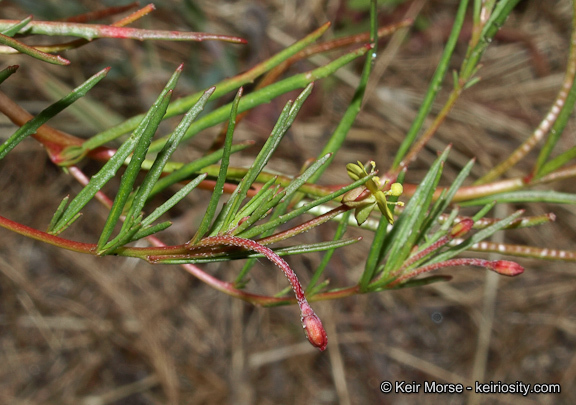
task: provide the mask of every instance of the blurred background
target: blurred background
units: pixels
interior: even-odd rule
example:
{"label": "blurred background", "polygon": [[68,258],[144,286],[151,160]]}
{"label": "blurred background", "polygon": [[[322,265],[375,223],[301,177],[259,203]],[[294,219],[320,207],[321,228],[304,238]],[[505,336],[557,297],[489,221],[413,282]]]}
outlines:
{"label": "blurred background", "polygon": [[[576,270],[571,263],[517,259],[527,269],[522,276],[508,280],[480,269],[452,268],[441,273],[454,276],[451,282],[313,304],[329,332],[329,349],[321,354],[304,339],[297,307],[258,308],[215,291],[176,266],[153,266],[135,259],[111,257],[97,258],[64,251],[0,229],[0,402],[4,404],[130,404],[423,404],[440,402],[450,404],[576,404]],[[34,115],[57,98],[53,92],[60,86],[74,87],[105,66],[113,69],[88,95],[102,110],[91,125],[64,111],[50,125],[80,137],[88,137],[131,116],[146,111],[178,63],[185,62],[185,71],[175,91],[179,98],[250,68],[329,21],[333,24],[323,40],[368,30],[368,0],[156,1],[157,10],[134,25],[141,28],[201,31],[245,37],[249,45],[104,39],[62,54],[73,62],[67,67],[52,66],[23,56],[3,56],[3,67],[19,63],[21,69],[2,85],[2,91]],[[482,82],[466,91],[430,145],[410,167],[405,181],[418,184],[437,155],[448,143],[454,145],[440,184],[448,186],[470,157],[477,157],[470,184],[511,153],[531,132],[547,112],[561,85],[570,42],[571,1],[522,1],[489,48],[481,72]],[[373,79],[360,115],[344,147],[320,184],[348,183],[345,163],[373,159],[382,170],[388,168],[420,105],[447,39],[458,2],[453,0],[382,1],[379,21],[384,26],[417,15],[413,28],[381,42]],[[0,208],[2,216],[44,230],[62,197],[81,190],[73,179],[51,164],[40,144],[28,139],[0,162]],[[273,170],[295,176],[308,158],[317,156],[350,101],[362,67],[362,60],[319,82],[269,166]],[[488,382],[561,383],[561,395],[384,395],[379,388],[382,381],[458,383]],[[557,221],[537,228],[506,231],[494,241],[560,249],[575,249],[575,208],[532,204],[500,206],[492,213],[501,218],[522,207],[529,216],[555,212]],[[40,1],[3,1],[0,6],[1,18],[20,19],[32,13],[36,19],[56,20],[120,3],[112,1]],[[248,166],[266,139],[289,95],[253,110],[237,129],[235,141],[254,139],[257,145],[232,158],[232,165]],[[326,274],[333,286],[348,286],[359,278],[371,239],[370,232],[349,228],[347,236],[365,236],[364,242],[337,250]],[[165,233],[165,242],[182,243],[193,236],[210,194],[199,189],[175,209],[174,226]],[[106,218],[106,210],[94,202],[66,236],[72,239],[94,243]],[[288,285],[279,270],[262,259],[252,272],[248,290],[271,295]],[[210,146],[219,129],[202,132],[177,155],[181,162],[197,158]],[[288,257],[304,285],[320,261],[321,253]],[[232,280],[243,264],[234,262],[202,267],[221,279]],[[327,224],[301,237],[307,243],[333,239],[335,224]],[[338,51],[294,65],[287,74],[306,71],[338,55]],[[471,25],[468,19],[451,68],[461,63]],[[510,176],[525,176],[532,166],[535,154],[512,170]],[[15,129],[4,115],[0,119],[0,139],[5,140]],[[432,110],[438,112],[450,91],[450,77]],[[575,122],[567,125],[564,148],[573,147]],[[558,191],[576,192],[573,180],[552,185]],[[100,165],[86,160],[81,168],[93,174]],[[162,127],[167,134],[176,123],[169,119]]]}

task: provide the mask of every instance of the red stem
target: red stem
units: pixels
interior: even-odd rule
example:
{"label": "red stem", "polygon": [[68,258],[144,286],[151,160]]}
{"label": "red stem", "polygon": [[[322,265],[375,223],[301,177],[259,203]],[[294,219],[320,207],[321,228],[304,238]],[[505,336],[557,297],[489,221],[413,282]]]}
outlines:
{"label": "red stem", "polygon": [[0,215],[0,226],[27,237],[69,250],[82,253],[95,254],[96,250],[96,245],[92,244],[73,241],[56,236],[27,226],[11,220]]}
{"label": "red stem", "polygon": [[432,264],[418,268],[407,273],[396,279],[387,286],[390,288],[396,286],[411,278],[424,273],[447,267],[464,266],[472,266],[483,267],[496,272],[502,275],[511,276],[515,276],[520,274],[524,271],[523,267],[514,262],[503,260],[498,260],[492,261],[483,259],[471,258],[456,258],[441,262]]}
{"label": "red stem", "polygon": [[320,320],[307,301],[302,287],[295,273],[290,267],[287,262],[270,249],[252,240],[225,235],[204,238],[194,246],[212,246],[225,245],[245,248],[262,254],[279,267],[284,273],[290,283],[295,294],[298,305],[300,309],[302,325],[311,344],[316,347],[321,351],[325,350],[327,343],[327,336]]}

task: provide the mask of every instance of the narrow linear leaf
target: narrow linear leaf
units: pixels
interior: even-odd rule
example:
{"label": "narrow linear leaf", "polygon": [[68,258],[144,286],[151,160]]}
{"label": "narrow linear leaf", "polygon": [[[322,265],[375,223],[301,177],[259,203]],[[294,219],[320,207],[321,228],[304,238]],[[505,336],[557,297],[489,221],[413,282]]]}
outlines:
{"label": "narrow linear leaf", "polygon": [[72,201],[54,228],[50,232],[56,234],[60,233],[63,229],[71,224],[71,221],[79,212],[96,194],[112,177],[114,177],[119,169],[125,162],[136,146],[138,140],[146,129],[152,117],[168,93],[168,90],[163,90],[158,98],[134,132],[118,149],[114,155],[106,162],[99,172],[94,175],[87,184]]}
{"label": "narrow linear leaf", "polygon": [[14,25],[5,28],[1,33],[9,37],[12,37],[17,33],[24,27],[32,20],[32,16],[28,16],[22,20],[13,24]]}
{"label": "narrow linear leaf", "polygon": [[54,214],[49,225],[48,229],[52,229],[59,220],[61,217],[64,211],[69,199],[69,196],[65,196],[62,201],[61,201]]}
{"label": "narrow linear leaf", "polygon": [[22,126],[0,146],[0,160],[4,158],[16,145],[30,135],[34,134],[38,128],[78,99],[83,96],[102,79],[106,76],[110,68],[105,68],[90,78],[81,85],[76,88],[69,94],[40,112],[37,116],[32,119]]}
{"label": "narrow linear leaf", "polygon": [[249,239],[285,223],[317,206],[333,200],[351,190],[364,185],[369,180],[374,177],[375,173],[360,179],[342,188],[335,192],[307,203],[288,213],[280,216],[273,220],[268,221],[267,223],[253,227],[239,235],[240,237]]}
{"label": "narrow linear leaf", "polygon": [[[222,159],[223,155],[223,149],[217,151],[186,164],[176,163],[168,163],[165,172],[173,170],[171,173],[159,179],[154,186],[149,198],[153,196],[172,185],[198,175],[199,172]],[[231,146],[231,154],[241,151],[253,145],[253,142],[250,141]],[[173,167],[178,167],[174,171]],[[168,168],[168,166],[173,166],[172,168]]]}
{"label": "narrow linear leaf", "polygon": [[549,174],[560,168],[569,162],[576,158],[576,147],[573,147],[566,151],[567,152],[562,153],[546,163],[542,167],[539,172],[539,177]]}
{"label": "narrow linear leaf", "polygon": [[[246,221],[241,224],[235,229],[233,230],[232,234],[238,234],[250,227],[256,222],[261,220],[267,216],[271,212],[273,208],[277,206],[279,202],[284,196],[285,192],[281,191],[279,192],[280,187],[278,184],[274,189],[270,189],[266,196],[263,196],[261,204],[256,204],[255,208],[253,212]],[[240,221],[241,217],[240,213],[234,221]]]}
{"label": "narrow linear leaf", "polygon": [[0,83],[2,83],[9,77],[16,72],[19,67],[18,65],[13,65],[7,67],[1,71],[0,72]]}
{"label": "narrow linear leaf", "polygon": [[475,160],[471,159],[460,172],[446,193],[445,193],[437,200],[428,217],[425,223],[422,227],[422,234],[426,234],[428,230],[438,219],[438,218],[446,209],[451,202],[454,196],[468,176],[474,164]]}
{"label": "narrow linear leaf", "polygon": [[281,114],[269,138],[256,158],[248,171],[230,198],[227,205],[225,206],[222,225],[212,231],[211,236],[222,230],[230,230],[230,226],[236,226],[231,221],[252,184],[256,179],[266,165],[282,139],[295,119],[297,114],[305,101],[312,91],[313,85],[309,84],[300,94],[293,103],[288,102]]}
{"label": "narrow linear leaf", "polygon": [[[109,214],[98,242],[98,251],[102,253],[102,251],[110,247],[109,240],[117,223],[118,223],[130,196],[134,189],[134,185],[141,168],[141,164],[145,157],[152,138],[154,135],[161,121],[169,102],[172,92],[171,88],[162,98],[160,104],[155,108],[153,113],[147,123],[146,127],[137,138],[133,154],[127,167],[121,178],[120,185]],[[128,216],[120,233],[117,238],[122,237],[123,232],[135,225],[135,218]]]}
{"label": "narrow linear leaf", "polygon": [[177,192],[165,202],[157,208],[147,217],[142,221],[142,226],[145,227],[149,226],[155,221],[162,215],[167,212],[172,208],[194,189],[201,182],[206,178],[207,174],[201,174],[195,179],[187,184],[181,189]]}
{"label": "narrow linear leaf", "polygon": [[[328,28],[330,24],[325,24],[304,38],[261,63],[246,72],[231,78],[222,81],[215,85],[216,89],[212,98],[216,99],[240,87],[245,84],[253,82],[257,77],[281,63],[318,39]],[[99,134],[84,143],[84,147],[88,150],[101,146],[133,130],[138,126],[144,115],[138,115],[129,119],[123,123]],[[169,118],[183,113],[196,103],[203,93],[202,91],[174,101],[169,107],[165,118]]]}
{"label": "narrow linear leaf", "polygon": [[368,256],[366,260],[364,270],[359,282],[359,284],[361,291],[366,291],[369,284],[374,277],[382,256],[384,244],[387,236],[389,223],[387,218],[382,215],[379,220],[378,227],[374,235]]}
{"label": "narrow linear leaf", "polygon": [[451,58],[458,41],[463,24],[466,16],[468,0],[462,0],[459,5],[451,32],[443,52],[440,62],[437,67],[431,80],[424,99],[421,105],[416,118],[414,119],[410,128],[407,133],[405,138],[397,152],[393,163],[393,167],[397,167],[403,159],[410,148],[415,141],[423,125],[426,118],[430,112],[434,101],[441,87],[450,63]]}
{"label": "narrow linear leaf", "polygon": [[287,201],[293,194],[299,190],[299,188],[315,175],[318,171],[328,163],[333,154],[332,153],[328,153],[315,161],[300,175],[293,179],[290,183],[285,189],[285,196],[283,197],[283,201]]}
{"label": "narrow linear leaf", "polygon": [[443,275],[437,275],[421,278],[415,279],[411,279],[403,283],[398,285],[397,289],[411,288],[416,287],[420,287],[440,282],[447,282],[451,280],[453,276]]}
{"label": "narrow linear leaf", "polygon": [[269,204],[278,194],[278,190],[280,189],[280,185],[276,184],[277,177],[273,177],[263,185],[259,191],[247,202],[240,208],[235,216],[232,220],[233,223],[237,223],[246,217],[254,215],[255,212],[259,210],[260,206]]}
{"label": "narrow linear leaf", "polygon": [[410,200],[392,230],[388,235],[387,240],[391,245],[387,260],[383,274],[384,278],[400,266],[407,257],[416,240],[422,236],[420,232],[421,226],[426,220],[429,207],[435,190],[438,184],[442,171],[443,164],[447,158],[450,148],[448,147],[444,151],[440,157],[436,160]]}
{"label": "narrow linear leaf", "polygon": [[[291,201],[289,197],[293,195],[303,184],[307,182],[318,169],[318,168],[327,163],[331,155],[332,154],[327,154],[313,163],[300,175],[291,181],[284,191],[287,192],[286,193],[281,202],[277,205],[272,214],[271,220],[275,220],[286,212]],[[235,283],[236,288],[243,288],[246,283],[246,277],[250,270],[252,268],[256,261],[255,259],[248,259],[236,278]],[[264,237],[269,236],[274,232],[275,228],[271,228],[261,234]]]}
{"label": "narrow linear leaf", "polygon": [[161,175],[167,163],[180,144],[187,129],[190,125],[203,109],[215,89],[210,87],[193,107],[187,112],[174,131],[162,150],[157,156],[152,166],[147,173],[141,185],[135,193],[128,217],[133,217],[139,214],[143,209],[154,187]]}
{"label": "narrow linear leaf", "polygon": [[288,101],[279,117],[271,134],[254,161],[252,166],[248,170],[220,212],[210,232],[210,237],[228,228],[232,227],[231,223],[239,208],[242,201],[245,197],[252,184],[271,156],[272,152],[276,149],[285,132],[282,131],[292,105],[292,101]]}
{"label": "narrow linear leaf", "polygon": [[238,111],[238,106],[244,90],[240,88],[232,104],[224,146],[222,153],[222,160],[220,166],[220,171],[205,214],[197,231],[191,242],[193,244],[200,240],[206,233],[209,229],[217,209],[219,200],[223,193],[224,185],[226,181],[226,177],[229,164],[229,160],[232,152],[232,146],[233,136],[236,124],[236,119]]}
{"label": "narrow linear leaf", "polygon": [[134,233],[130,239],[125,243],[136,241],[145,238],[154,234],[162,231],[168,228],[173,224],[169,221],[166,221],[152,226],[146,227],[146,228],[142,226],[138,231]]}
{"label": "narrow linear leaf", "polygon": [[70,61],[58,55],[54,55],[43,52],[36,49],[6,35],[0,33],[0,44],[5,45],[14,49],[19,52],[30,56],[36,59],[49,63],[59,65],[66,65],[70,64]]}
{"label": "narrow linear leaf", "polygon": [[492,202],[486,204],[477,214],[475,214],[473,218],[472,218],[474,222],[476,222],[483,218],[496,204],[496,201],[490,201]]}

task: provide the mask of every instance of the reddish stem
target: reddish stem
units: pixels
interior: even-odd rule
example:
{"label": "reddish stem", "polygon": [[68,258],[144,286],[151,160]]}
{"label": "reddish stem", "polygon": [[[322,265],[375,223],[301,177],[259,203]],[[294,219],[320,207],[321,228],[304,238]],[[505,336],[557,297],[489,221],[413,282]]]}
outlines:
{"label": "reddish stem", "polygon": [[327,343],[327,336],[325,331],[319,318],[309,304],[305,296],[304,291],[295,273],[290,267],[288,263],[270,249],[252,240],[225,235],[208,237],[199,242],[194,246],[210,246],[225,245],[245,248],[262,254],[279,267],[284,273],[291,285],[301,312],[301,321],[307,337],[311,344],[316,347],[321,351],[325,350]]}
{"label": "reddish stem", "polygon": [[421,274],[442,268],[460,266],[472,266],[483,267],[496,272],[502,275],[511,276],[515,276],[521,274],[525,268],[514,262],[503,260],[498,260],[492,261],[483,259],[471,258],[458,258],[456,259],[451,259],[443,262],[435,263],[415,269],[403,275],[387,285],[390,288],[397,286],[407,280]]}
{"label": "reddish stem", "polygon": [[78,242],[59,237],[30,227],[11,220],[0,215],[0,226],[30,238],[73,251],[84,253],[95,254],[96,249],[96,245],[87,243]]}

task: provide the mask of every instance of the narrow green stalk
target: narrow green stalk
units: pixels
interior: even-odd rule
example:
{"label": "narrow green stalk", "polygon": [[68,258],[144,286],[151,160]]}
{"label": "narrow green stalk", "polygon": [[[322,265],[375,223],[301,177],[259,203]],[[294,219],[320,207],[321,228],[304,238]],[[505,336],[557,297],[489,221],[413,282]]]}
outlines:
{"label": "narrow green stalk", "polygon": [[[304,73],[294,75],[288,78],[246,95],[241,99],[238,109],[238,114],[263,104],[270,102],[278,97],[291,91],[303,88],[317,80],[331,75],[336,71],[366,53],[368,49],[366,47],[362,47],[339,58],[326,65]],[[188,140],[201,131],[223,122],[228,118],[231,108],[231,104],[227,104],[206,115],[194,123],[187,132],[185,139]],[[165,141],[165,139],[159,139],[153,143],[150,149],[153,152],[159,150]]]}
{"label": "narrow green stalk", "polygon": [[408,161],[405,157],[408,151],[413,144],[425,121],[432,107],[434,101],[440,89],[445,76],[461,30],[465,19],[468,2],[468,0],[462,0],[457,11],[453,26],[440,61],[432,78],[428,89],[417,115],[412,124],[405,138],[397,152],[393,165],[396,174],[398,172],[403,160]]}
{"label": "narrow green stalk", "polygon": [[[377,9],[377,2],[372,0],[370,7],[370,41],[369,50],[367,54],[359,84],[355,91],[351,101],[333,133],[320,154],[321,157],[329,153],[333,155],[340,149],[344,142],[351,127],[360,111],[367,84],[377,55],[378,30]],[[318,171],[309,180],[313,183],[318,180],[329,165],[332,159],[332,157],[328,165]]]}
{"label": "narrow green stalk", "polygon": [[[254,81],[257,77],[281,63],[288,58],[315,41],[329,28],[330,24],[327,23],[299,41],[263,62],[260,63],[246,72],[226,80],[224,80],[215,85],[216,89],[212,97],[216,99],[246,84]],[[86,141],[83,146],[85,150],[90,150],[103,145],[135,129],[145,115],[138,115],[129,119],[123,123],[99,134]],[[182,114],[194,105],[203,93],[203,90],[192,95],[180,99],[173,102],[168,109],[165,118],[169,118],[176,115]]]}

